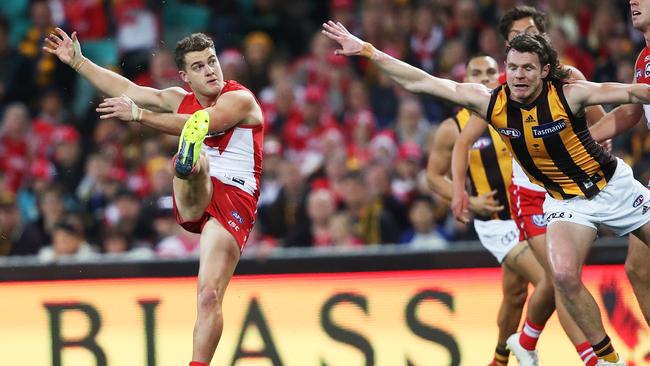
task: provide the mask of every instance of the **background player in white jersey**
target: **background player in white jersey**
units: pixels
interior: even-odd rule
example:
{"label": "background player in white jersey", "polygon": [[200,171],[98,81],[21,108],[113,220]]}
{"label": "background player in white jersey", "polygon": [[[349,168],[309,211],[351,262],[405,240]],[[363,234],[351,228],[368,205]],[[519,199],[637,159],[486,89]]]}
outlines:
{"label": "background player in white jersey", "polygon": [[224,81],[212,40],[204,34],[193,34],[177,43],[175,58],[181,78],[192,89],[191,94],[178,86],[162,90],[139,86],[118,74],[94,64],[83,56],[75,32],[71,37],[58,27],[55,33],[48,36],[44,50],[54,54],[63,62],[69,65],[109,97],[97,108],[105,117],[116,117],[126,121],[135,121],[169,134],[180,135],[179,150],[174,160],[176,175],[173,179],[174,209],[177,221],[188,230],[200,233],[200,262],[197,288],[197,319],[194,327],[192,366],[207,366],[212,359],[223,329],[222,303],[225,290],[232,275],[255,219],[261,169],[261,146],[263,138],[263,118],[261,109],[252,93],[234,81]]}

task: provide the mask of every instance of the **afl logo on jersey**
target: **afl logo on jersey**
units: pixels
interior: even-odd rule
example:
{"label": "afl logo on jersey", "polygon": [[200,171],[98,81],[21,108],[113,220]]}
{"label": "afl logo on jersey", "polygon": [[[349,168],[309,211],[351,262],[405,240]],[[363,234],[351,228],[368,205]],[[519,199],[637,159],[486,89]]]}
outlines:
{"label": "afl logo on jersey", "polygon": [[502,135],[508,138],[518,138],[521,136],[521,132],[519,130],[512,128],[498,128],[498,132]]}
{"label": "afl logo on jersey", "polygon": [[483,149],[492,145],[492,141],[490,138],[486,137],[481,137],[472,145],[471,149],[475,150],[479,150]]}

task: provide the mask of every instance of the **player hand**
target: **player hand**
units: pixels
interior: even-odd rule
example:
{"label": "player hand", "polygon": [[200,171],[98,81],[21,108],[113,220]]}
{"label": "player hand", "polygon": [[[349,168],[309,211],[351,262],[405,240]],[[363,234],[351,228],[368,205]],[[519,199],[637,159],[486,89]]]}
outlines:
{"label": "player hand", "polygon": [[499,203],[494,197],[496,193],[496,189],[492,191],[478,196],[473,196],[469,198],[469,206],[471,210],[477,214],[484,216],[490,216],[495,213],[502,211],[505,207]]}
{"label": "player hand", "polygon": [[453,194],[451,202],[451,206],[452,212],[455,218],[459,221],[465,224],[469,223],[469,213],[468,209],[469,203],[469,198],[467,192],[463,190],[460,194]]}
{"label": "player hand", "polygon": [[335,22],[330,20],[326,23],[323,23],[323,28],[322,33],[326,35],[329,38],[337,42],[341,45],[342,49],[335,50],[335,54],[348,56],[355,55],[360,55],[364,45],[363,41],[349,32],[340,22]]}
{"label": "player hand", "polygon": [[117,118],[123,121],[138,121],[141,119],[142,111],[127,95],[121,95],[120,97],[106,98],[96,109],[97,112],[102,113],[99,119]]}
{"label": "player hand", "polygon": [[54,33],[50,33],[45,39],[45,46],[43,46],[43,50],[47,52],[55,55],[64,63],[73,67],[76,65],[80,65],[82,59],[82,55],[79,42],[76,35],[76,32],[73,32],[71,38],[62,29],[57,27]]}

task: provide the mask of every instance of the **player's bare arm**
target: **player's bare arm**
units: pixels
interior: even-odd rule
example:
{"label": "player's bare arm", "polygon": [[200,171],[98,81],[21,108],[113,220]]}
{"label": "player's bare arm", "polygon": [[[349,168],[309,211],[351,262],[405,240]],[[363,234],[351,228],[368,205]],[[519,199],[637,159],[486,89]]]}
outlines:
{"label": "player's bare arm", "polygon": [[[468,193],[466,192],[465,185],[469,161],[469,154],[470,148],[473,144],[484,132],[488,127],[487,122],[473,114],[467,124],[457,138],[452,153],[451,165],[452,181],[452,193],[451,208],[454,215],[457,220],[464,223],[469,223],[469,213],[470,201]],[[501,211],[503,206],[497,206],[493,212]]]}
{"label": "player's bare arm", "polygon": [[[585,115],[588,125],[593,125],[596,123],[606,114],[604,108],[600,105],[595,105],[589,106],[585,109]],[[586,78],[582,72],[578,69],[574,67],[569,65],[565,65],[564,68],[570,70],[570,78],[572,82],[579,80],[586,80]]]}
{"label": "player's bare arm", "polygon": [[70,36],[60,28],[55,28],[55,32],[49,35],[45,39],[44,51],[56,55],[61,61],[74,69],[85,78],[99,90],[110,97],[118,97],[125,94],[139,106],[153,111],[170,112],[176,111],[187,91],[179,87],[174,87],[162,90],[140,86],[112,71],[95,64],[82,55],[80,44],[75,32]]}
{"label": "player's bare arm", "polygon": [[609,112],[598,122],[589,128],[592,137],[598,142],[610,139],[628,130],[638,123],[646,123],[646,119],[642,105],[636,104],[626,104],[618,107]]}
{"label": "player's bare arm", "polygon": [[572,83],[564,85],[564,93],[572,112],[579,115],[584,108],[591,105],[614,104],[637,104],[650,103],[650,85],[644,84],[599,83],[594,83],[586,81],[576,81]]}
{"label": "player's bare arm", "polygon": [[443,99],[471,110],[482,116],[486,116],[490,97],[490,90],[482,84],[466,83],[458,83],[454,81],[435,77],[423,71],[374,48],[370,43],[365,42],[353,35],[340,23],[330,21],[323,24],[323,33],[329,38],[337,42],[342,48],[334,52],[338,55],[367,57],[394,81],[407,90],[416,93],[425,93]]}
{"label": "player's bare arm", "polygon": [[205,109],[209,113],[210,121],[209,131],[214,133],[226,130],[237,125],[256,126],[262,124],[263,119],[262,112],[254,97],[250,92],[244,91],[234,91],[222,95],[217,101],[215,105]]}
{"label": "player's bare arm", "polygon": [[448,176],[450,168],[452,150],[455,142],[459,134],[458,128],[452,118],[448,118],[442,122],[436,131],[427,164],[427,181],[431,189],[447,201],[451,201],[452,193],[451,181]]}

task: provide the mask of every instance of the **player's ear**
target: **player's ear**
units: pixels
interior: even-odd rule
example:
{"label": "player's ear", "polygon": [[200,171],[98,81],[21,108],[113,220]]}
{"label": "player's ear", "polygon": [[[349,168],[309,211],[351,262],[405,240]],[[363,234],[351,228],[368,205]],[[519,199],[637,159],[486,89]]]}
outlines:
{"label": "player's ear", "polygon": [[179,75],[182,81],[186,83],[189,83],[189,78],[188,80],[187,73],[185,71],[181,70],[179,70]]}
{"label": "player's ear", "polygon": [[550,64],[545,64],[542,69],[541,76],[542,79],[546,78],[549,74],[550,70]]}

